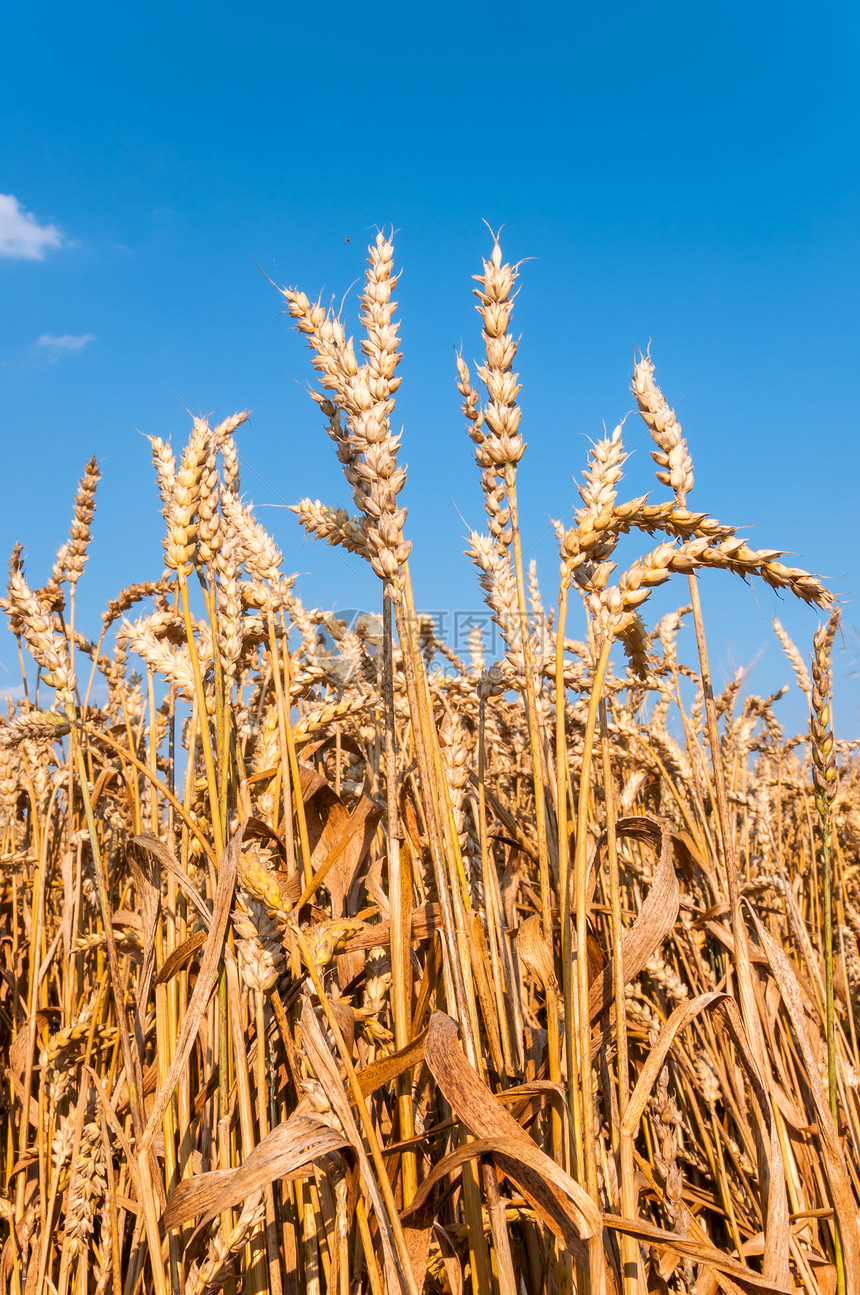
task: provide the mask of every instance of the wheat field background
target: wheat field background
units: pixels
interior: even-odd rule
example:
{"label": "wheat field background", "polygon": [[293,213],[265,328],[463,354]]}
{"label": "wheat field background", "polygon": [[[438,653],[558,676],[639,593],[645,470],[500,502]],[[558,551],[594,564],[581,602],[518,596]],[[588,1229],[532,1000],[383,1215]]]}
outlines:
{"label": "wheat field background", "polygon": [[[479,620],[460,655],[414,603],[397,406],[399,344],[393,239],[381,232],[369,248],[355,342],[340,314],[287,287],[283,305],[310,351],[320,423],[343,471],[349,509],[302,498],[292,509],[308,535],[358,556],[378,592],[373,611],[350,621],[303,602],[239,480],[244,412],[217,423],[196,416],[183,446],[150,439],[164,522],[164,567],[111,599],[94,634],[75,608],[88,557],[101,465],[85,465],[67,538],[45,585],[32,579],[16,546],[2,604],[20,656],[22,696],[0,723],[0,1050],[3,1060],[0,1291],[73,1295],[227,1291],[298,1295],[715,1292],[851,1292],[860,1289],[858,768],[853,745],[833,735],[830,663],[840,612],[827,585],[709,514],[694,490],[694,448],[662,394],[649,353],[638,355],[630,384],[657,465],[654,490],[632,498],[623,489],[628,423],[591,444],[570,523],[557,523],[559,583],[544,589],[523,554],[517,488],[530,463],[522,436],[514,310],[518,272],[494,236],[477,277],[480,363],[456,358],[466,452],[473,451],[485,530],[469,532],[468,550],[500,650],[493,660]],[[769,698],[713,688],[698,577],[704,570],[770,586],[818,611],[819,630],[798,647],[774,624],[810,718],[800,734],[785,734]],[[649,596],[669,581],[679,610],[650,620]],[[694,626],[696,653],[684,661],[677,642],[683,624]]]}

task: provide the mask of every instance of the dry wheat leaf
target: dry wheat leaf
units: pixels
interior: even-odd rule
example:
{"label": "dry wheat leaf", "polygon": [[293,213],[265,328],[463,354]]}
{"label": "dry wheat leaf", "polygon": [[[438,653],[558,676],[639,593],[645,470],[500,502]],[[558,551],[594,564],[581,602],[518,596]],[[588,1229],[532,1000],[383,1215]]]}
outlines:
{"label": "dry wheat leaf", "polygon": [[689,879],[694,879],[697,868],[705,881],[709,893],[716,896],[719,892],[719,886],[715,875],[709,865],[706,852],[687,831],[675,831],[672,835],[677,871]]}
{"label": "dry wheat leaf", "polygon": [[[484,788],[487,803],[505,829],[507,837],[492,833],[491,839],[502,840],[524,854],[535,863],[539,859],[536,844],[528,840],[524,833],[525,821],[520,821],[501,802],[490,787]],[[474,771],[469,774],[470,785],[479,790],[478,776]]]}
{"label": "dry wheat leaf", "polygon": [[208,929],[212,917],[209,907],[168,846],[156,838],[142,833],[134,838],[131,844],[153,856],[163,868],[173,876],[204,921]]}
{"label": "dry wheat leaf", "polygon": [[348,1055],[352,1058],[354,1054],[355,1038],[355,1012],[348,1002],[342,999],[337,999],[330,1003],[331,1010],[345,1043]]}
{"label": "dry wheat leaf", "polygon": [[307,803],[321,788],[328,785],[326,777],[312,766],[304,762],[299,762],[298,769],[303,802]]}
{"label": "dry wheat leaf", "polygon": [[432,1235],[435,1207],[431,1198],[421,1208],[401,1217],[405,1246],[415,1286],[418,1292],[423,1290],[426,1277],[428,1259]]}
{"label": "dry wheat leaf", "polygon": [[377,1059],[357,1072],[357,1077],[363,1093],[367,1096],[422,1061],[424,1054],[424,1044],[427,1034],[426,1029],[401,1050]]}
{"label": "dry wheat leaf", "polygon": [[669,1050],[678,1034],[703,1010],[716,1015],[734,1043],[758,1105],[760,1116],[767,1129],[767,1137],[762,1139],[767,1177],[767,1210],[764,1272],[768,1279],[782,1288],[788,1281],[788,1212],[781,1148],[771,1101],[762,1084],[757,1065],[745,1033],[739,1009],[734,1000],[725,994],[710,992],[681,1005],[672,1013],[652,1047],[632,1094],[621,1127],[622,1135],[635,1137],[640,1120]]}
{"label": "dry wheat leaf", "polygon": [[234,890],[239,850],[242,842],[241,827],[223,853],[219,862],[218,886],[211,916],[211,924],[201,962],[200,971],[176,1043],[173,1057],[163,1083],[157,1094],[138,1149],[145,1152],[159,1127],[194,1043],[201,1019],[217,979]]}
{"label": "dry wheat leaf", "polygon": [[364,794],[351,811],[328,784],[323,784],[306,803],[306,818],[314,881],[317,886],[326,878],[332,902],[332,911],[335,918],[342,915],[346,898],[358,869],[370,847],[384,808]]}
{"label": "dry wheat leaf", "polygon": [[780,1284],[742,1265],[738,1261],[703,1242],[666,1231],[643,1220],[630,1220],[611,1214],[604,1214],[603,1220],[604,1225],[646,1244],[673,1251],[679,1255],[703,1264],[714,1272],[718,1280],[721,1275],[727,1275],[737,1288],[752,1295],[790,1295],[790,1287]]}
{"label": "dry wheat leaf", "polygon": [[838,1285],[838,1273],[835,1266],[829,1263],[819,1267],[816,1273],[816,1279],[820,1288],[820,1295],[837,1295]]}
{"label": "dry wheat leaf", "polygon": [[140,912],[139,916],[143,953],[143,962],[138,975],[135,1015],[135,1039],[140,1059],[144,1054],[144,1031],[147,1002],[155,965],[155,936],[161,905],[161,880],[160,853],[148,849],[146,845],[135,839],[127,845],[126,855],[135,885]]}
{"label": "dry wheat leaf", "polygon": [[[736,956],[734,936],[730,928],[723,923],[708,920],[703,922],[704,929],[724,946],[734,960]],[[765,967],[767,961],[763,954],[753,948],[748,949],[751,964]]]}
{"label": "dry wheat leaf", "polygon": [[464,1286],[462,1265],[456,1250],[446,1230],[439,1223],[434,1223],[430,1230],[431,1234],[436,1240],[439,1246],[446,1278],[452,1295],[463,1295]]}
{"label": "dry wheat leaf", "polygon": [[193,1177],[179,1183],[171,1196],[163,1217],[164,1229],[169,1230],[181,1227],[193,1218],[198,1217],[198,1228],[204,1226],[220,1213],[244,1200],[254,1191],[304,1168],[310,1173],[311,1162],[327,1153],[349,1146],[348,1140],[331,1127],[305,1115],[294,1114],[283,1124],[277,1126],[253,1149],[242,1165],[234,1169],[218,1170]]}
{"label": "dry wheat leaf", "polygon": [[601,1229],[600,1216],[594,1204],[583,1189],[536,1146],[475,1072],[460,1048],[456,1021],[437,1011],[432,1015],[425,1045],[425,1058],[427,1065],[457,1117],[480,1138],[499,1140],[500,1150],[493,1151],[497,1165],[515,1184],[562,1243],[567,1246],[583,1266],[587,1266],[587,1249],[582,1243]]}
{"label": "dry wheat leaf", "polygon": [[[411,918],[410,941],[422,941],[431,937],[441,926],[441,909],[438,903],[428,903],[412,910]],[[344,946],[344,953],[351,953],[388,945],[390,941],[390,921],[386,919],[372,925],[349,940]]]}
{"label": "dry wheat leaf", "polygon": [[847,1290],[860,1291],[860,1243],[858,1239],[858,1215],[836,1129],[830,1109],[828,1096],[819,1074],[816,1059],[810,1045],[807,1021],[800,987],[791,964],[786,955],[753,912],[753,919],[759,939],[779,987],[805,1067],[805,1077],[814,1102],[820,1133],[821,1151],[842,1240]]}
{"label": "dry wheat leaf", "polygon": [[91,1066],[84,1066],[82,1071],[89,1076],[90,1081],[93,1085],[107,1121],[111,1128],[123,1152],[130,1174],[138,1200],[140,1200],[140,1184],[138,1167],[125,1133],[113,1107],[109,1100],[100,1078]]}
{"label": "dry wheat leaf", "polygon": [[[248,841],[256,839],[269,843],[278,850],[282,863],[286,864],[287,857],[284,841],[270,825],[263,820],[251,815],[244,822],[244,840]],[[295,893],[289,897],[294,901],[302,893],[298,875],[295,879],[296,885]],[[276,771],[271,769],[270,774]]]}
{"label": "dry wheat leaf", "polygon": [[[659,852],[659,862],[647,897],[640,912],[624,935],[622,943],[622,961],[625,984],[635,978],[672,930],[679,912],[680,892],[672,860],[672,835],[666,827],[650,818],[626,818],[618,821],[616,827],[617,837],[631,837],[645,842]],[[590,988],[589,1003],[590,1018],[595,1020],[614,1003],[613,962],[611,958]],[[594,859],[598,861],[606,839],[605,832],[598,841]]]}
{"label": "dry wheat leaf", "polygon": [[522,921],[517,930],[514,941],[518,959],[539,982],[545,991],[548,985],[557,990],[557,986],[553,962],[553,953],[551,945],[544,933],[542,916],[536,913]]}
{"label": "dry wheat leaf", "polygon": [[[27,1020],[22,1024],[8,1048],[7,1056],[12,1072],[19,1077],[23,1076],[25,1072],[29,1046],[31,1020]],[[37,1009],[35,1015],[35,1024],[37,1032],[43,1029],[50,1030],[59,1013],[56,1009]]]}
{"label": "dry wheat leaf", "polygon": [[165,960],[155,980],[156,985],[166,984],[184,967],[192,961],[196,953],[205,945],[208,931],[202,930],[193,934],[180,944]]}
{"label": "dry wheat leaf", "polygon": [[72,851],[66,850],[61,853],[60,868],[63,891],[63,900],[60,921],[61,937],[67,959],[71,953],[72,937],[72,923],[74,904],[74,863],[75,857]]}
{"label": "dry wheat leaf", "polygon": [[[460,1146],[437,1163],[420,1186],[412,1203],[402,1217],[406,1220],[415,1211],[420,1211],[431,1198],[431,1194],[441,1180],[456,1172],[468,1161],[485,1155],[491,1156],[497,1165],[515,1184],[526,1198],[530,1199],[528,1191],[522,1184],[531,1177],[524,1170],[535,1170],[535,1175],[545,1179],[573,1203],[573,1214],[578,1213],[582,1189],[528,1137],[513,1139],[507,1136],[497,1137],[479,1137]],[[564,1234],[566,1229],[558,1219],[558,1210],[547,1207],[544,1193],[544,1201],[532,1202],[533,1207],[563,1244],[569,1244]],[[577,1256],[583,1257],[588,1253],[577,1238],[571,1251]],[[582,1227],[588,1238],[589,1221],[583,1218]],[[511,1162],[522,1168],[509,1169]],[[592,1205],[593,1216],[597,1217],[596,1208]]]}
{"label": "dry wheat leaf", "polygon": [[566,1131],[569,1125],[567,1099],[567,1093],[563,1085],[547,1080],[536,1079],[507,1089],[497,1095],[497,1099],[506,1107],[510,1105],[512,1116],[519,1125],[525,1116],[530,1122],[547,1101],[552,1101],[554,1096]]}
{"label": "dry wheat leaf", "polygon": [[[400,1285],[407,1292],[410,1285],[396,1251],[391,1224],[374,1170],[358,1128],[335,1061],[309,998],[305,997],[300,1018],[302,1039],[306,1054],[344,1131],[346,1137],[356,1153],[360,1166],[363,1191],[375,1211],[386,1269],[393,1291]],[[408,1264],[408,1254],[403,1257]]]}
{"label": "dry wheat leaf", "polygon": [[[24,1085],[18,1075],[8,1067],[5,1071],[6,1076],[11,1082],[18,1100],[22,1107],[24,1102]],[[38,1128],[40,1123],[38,1103],[31,1094],[29,1099],[28,1112],[29,1123]]]}
{"label": "dry wheat leaf", "polygon": [[426,832],[423,832],[419,818],[420,798],[415,789],[413,776],[417,771],[417,761],[413,762],[401,775],[398,798],[400,825],[416,858],[420,859],[427,844]]}

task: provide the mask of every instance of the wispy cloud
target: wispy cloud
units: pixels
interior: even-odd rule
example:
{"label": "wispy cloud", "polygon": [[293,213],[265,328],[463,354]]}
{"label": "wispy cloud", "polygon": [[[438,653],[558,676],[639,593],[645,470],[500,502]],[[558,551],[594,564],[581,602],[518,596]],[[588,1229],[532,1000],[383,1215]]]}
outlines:
{"label": "wispy cloud", "polygon": [[47,333],[40,336],[36,344],[37,348],[42,348],[44,353],[56,359],[62,354],[80,352],[96,339],[94,334],[73,335],[63,335],[55,336]]}
{"label": "wispy cloud", "polygon": [[40,225],[33,214],[25,210],[15,196],[10,194],[0,194],[0,257],[36,260],[43,260],[47,249],[61,246],[64,241],[61,231],[54,224]]}

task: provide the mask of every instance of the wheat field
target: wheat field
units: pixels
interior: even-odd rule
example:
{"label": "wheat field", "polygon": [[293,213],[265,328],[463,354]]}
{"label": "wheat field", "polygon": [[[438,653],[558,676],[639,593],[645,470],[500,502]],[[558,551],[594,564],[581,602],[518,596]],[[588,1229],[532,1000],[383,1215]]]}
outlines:
{"label": "wheat field", "polygon": [[[392,430],[400,359],[392,240],[381,233],[369,249],[356,348],[343,320],[295,288],[282,289],[288,312],[310,349],[319,414],[346,477],[351,510],[304,498],[293,509],[306,534],[360,556],[378,579],[378,612],[351,623],[300,602],[279,550],[239,487],[242,412],[215,425],[196,417],[182,450],[151,440],[165,526],[163,574],[118,592],[89,638],[74,609],[90,546],[100,466],[86,464],[69,533],[47,583],[37,588],[15,547],[3,607],[19,648],[24,696],[0,722],[0,1045],[3,1065],[0,1293],[310,1295],[618,1295],[860,1291],[860,1059],[856,1043],[860,998],[860,770],[851,744],[834,739],[829,671],[839,612],[826,586],[693,505],[692,454],[645,353],[636,361],[631,392],[652,439],[657,483],[652,496],[623,496],[623,426],[591,445],[571,525],[557,524],[560,580],[545,603],[534,566],[525,567],[516,491],[524,454],[512,314],[518,276],[496,239],[476,281],[483,358],[474,368],[458,357],[456,378],[487,520],[467,548],[504,654],[491,662],[478,626],[463,661],[413,599],[400,436]],[[774,624],[810,712],[808,731],[787,738],[770,697],[744,696],[741,676],[714,696],[696,574],[706,568],[765,583],[820,610],[819,632],[801,650]],[[679,610],[649,624],[649,594],[674,579]],[[685,621],[695,627],[696,659],[681,661],[677,638]],[[623,570],[614,559],[622,538],[642,554]]]}

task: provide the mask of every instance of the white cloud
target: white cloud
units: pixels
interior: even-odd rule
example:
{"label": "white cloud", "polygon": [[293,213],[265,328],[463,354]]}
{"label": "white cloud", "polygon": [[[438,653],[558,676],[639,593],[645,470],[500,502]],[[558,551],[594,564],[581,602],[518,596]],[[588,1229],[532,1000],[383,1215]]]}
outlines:
{"label": "white cloud", "polygon": [[36,344],[39,348],[44,348],[56,357],[63,353],[70,353],[82,351],[88,344],[95,340],[95,335],[90,334],[78,335],[63,335],[55,336],[47,333],[40,336]]}
{"label": "white cloud", "polygon": [[0,257],[37,260],[44,259],[46,249],[58,247],[63,243],[63,236],[55,224],[40,225],[32,214],[23,209],[15,196],[10,194],[0,194]]}

